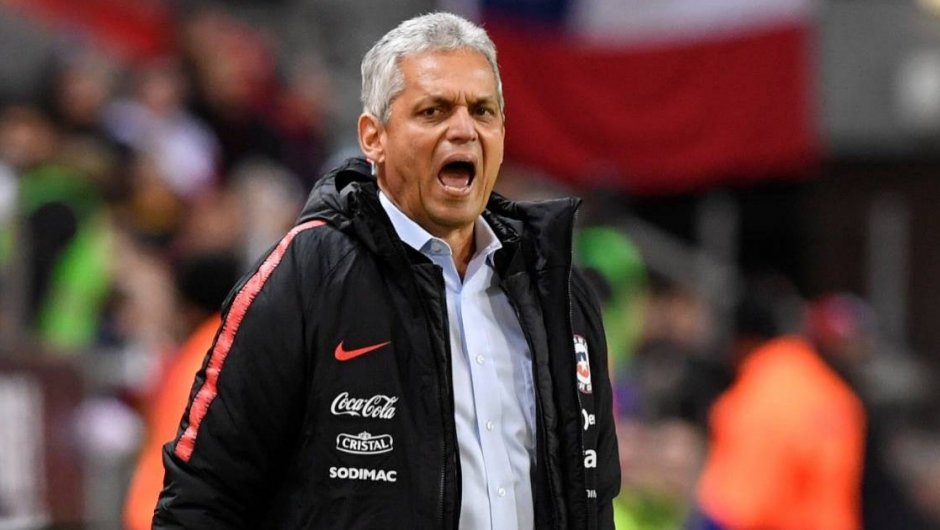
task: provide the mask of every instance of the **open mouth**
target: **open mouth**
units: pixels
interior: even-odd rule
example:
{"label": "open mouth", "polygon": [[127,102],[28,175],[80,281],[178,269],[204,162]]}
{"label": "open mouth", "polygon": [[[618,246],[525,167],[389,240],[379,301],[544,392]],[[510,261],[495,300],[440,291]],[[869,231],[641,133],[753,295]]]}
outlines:
{"label": "open mouth", "polygon": [[464,192],[469,190],[475,176],[476,170],[474,164],[469,161],[458,160],[445,163],[438,174],[438,179],[446,190],[454,192]]}

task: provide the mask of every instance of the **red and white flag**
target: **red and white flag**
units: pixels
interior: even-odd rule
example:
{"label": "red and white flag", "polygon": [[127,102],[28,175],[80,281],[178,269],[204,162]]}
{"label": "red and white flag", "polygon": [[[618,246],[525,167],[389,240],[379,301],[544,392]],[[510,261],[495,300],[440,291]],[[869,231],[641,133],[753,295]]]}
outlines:
{"label": "red and white flag", "polygon": [[452,0],[447,6],[481,21],[497,45],[507,104],[507,159],[545,170],[574,184],[592,187],[615,187],[639,194],[682,192],[714,185],[803,175],[817,163],[820,151],[812,45],[814,0]]}

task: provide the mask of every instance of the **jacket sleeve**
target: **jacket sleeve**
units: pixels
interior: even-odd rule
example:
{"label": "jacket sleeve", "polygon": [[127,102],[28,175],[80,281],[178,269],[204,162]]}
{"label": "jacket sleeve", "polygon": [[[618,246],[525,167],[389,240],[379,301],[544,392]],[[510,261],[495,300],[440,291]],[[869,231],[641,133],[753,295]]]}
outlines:
{"label": "jacket sleeve", "polygon": [[572,279],[572,290],[573,300],[585,319],[584,325],[591,337],[592,344],[600,345],[589,351],[594,396],[597,433],[597,483],[598,529],[614,529],[613,500],[619,493],[621,481],[620,461],[613,414],[612,390],[609,375],[607,347],[600,308],[596,296],[579,271],[575,268]]}
{"label": "jacket sleeve", "polygon": [[256,269],[244,277],[225,303],[222,324],[196,378],[176,438],[163,447],[164,485],[154,515],[154,530],[183,529],[232,529],[257,527],[257,519],[265,512],[265,500],[274,488],[272,484],[283,471],[298,430],[308,366],[306,354],[303,290],[317,286],[301,285],[296,247],[291,245],[293,231],[264,258]]}

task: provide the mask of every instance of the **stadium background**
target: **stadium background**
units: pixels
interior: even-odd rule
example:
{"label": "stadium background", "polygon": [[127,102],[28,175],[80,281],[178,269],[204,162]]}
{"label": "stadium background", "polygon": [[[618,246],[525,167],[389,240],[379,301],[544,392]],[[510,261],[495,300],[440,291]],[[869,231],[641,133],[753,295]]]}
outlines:
{"label": "stadium background", "polygon": [[[940,366],[940,212],[940,6],[931,0],[767,0],[758,2],[771,16],[720,9],[745,3],[717,0],[690,16],[678,0],[657,19],[643,2],[567,1],[291,0],[212,3],[163,0],[4,0],[0,2],[0,528],[119,528],[131,473],[148,430],[144,415],[180,346],[224,287],[212,282],[245,268],[282,234],[322,169],[356,151],[354,124],[359,110],[358,62],[367,48],[396,21],[438,8],[454,9],[483,19],[500,48],[508,108],[507,162],[498,188],[515,199],[574,194],[586,198],[577,256],[593,273],[607,301],[626,490],[635,493],[636,512],[666,529],[686,513],[706,446],[707,404],[722,384],[721,365],[733,334],[736,302],[751,290],[772,286],[772,313],[796,331],[809,319],[844,318],[870,351],[860,366],[863,392],[886,427],[881,456],[913,506],[937,525],[940,520],[940,400],[934,383]],[[843,315],[803,311],[834,292],[855,304]],[[701,393],[676,398],[689,372]]]}

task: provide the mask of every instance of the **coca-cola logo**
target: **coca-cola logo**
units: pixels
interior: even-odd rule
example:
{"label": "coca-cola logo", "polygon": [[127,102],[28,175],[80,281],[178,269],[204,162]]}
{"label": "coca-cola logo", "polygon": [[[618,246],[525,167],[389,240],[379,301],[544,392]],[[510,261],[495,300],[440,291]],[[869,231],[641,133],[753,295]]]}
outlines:
{"label": "coca-cola logo", "polygon": [[335,397],[331,405],[331,413],[334,415],[349,415],[359,417],[375,419],[391,419],[395,416],[396,409],[394,405],[400,398],[383,395],[377,395],[367,398],[356,398],[350,397],[348,392],[343,392]]}

